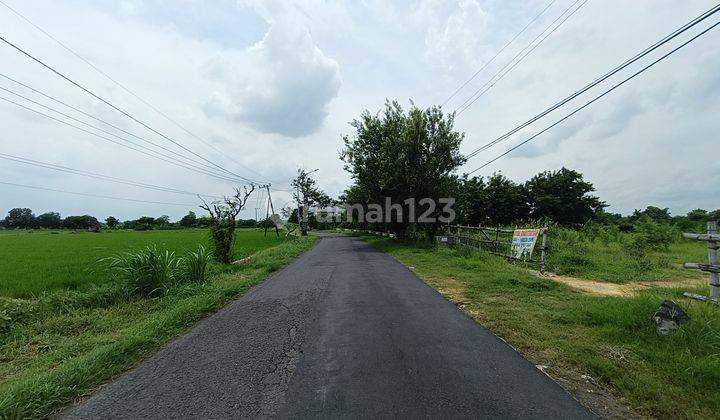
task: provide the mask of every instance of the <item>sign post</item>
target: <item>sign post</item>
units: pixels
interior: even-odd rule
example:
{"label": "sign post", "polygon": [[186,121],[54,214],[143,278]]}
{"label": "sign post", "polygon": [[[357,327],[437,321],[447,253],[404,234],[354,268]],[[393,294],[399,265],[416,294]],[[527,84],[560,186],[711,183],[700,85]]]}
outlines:
{"label": "sign post", "polygon": [[540,273],[544,273],[545,271],[545,259],[547,247],[548,246],[547,239],[547,228],[543,228],[542,231],[541,255],[540,262]]}

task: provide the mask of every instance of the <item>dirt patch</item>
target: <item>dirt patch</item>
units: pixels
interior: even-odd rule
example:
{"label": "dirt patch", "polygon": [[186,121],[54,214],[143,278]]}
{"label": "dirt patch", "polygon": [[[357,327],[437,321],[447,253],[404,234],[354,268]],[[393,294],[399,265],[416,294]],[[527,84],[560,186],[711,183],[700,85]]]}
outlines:
{"label": "dirt patch", "polygon": [[567,285],[576,290],[596,296],[607,296],[630,297],[635,295],[641,291],[655,287],[664,288],[680,288],[701,286],[705,284],[705,279],[701,278],[686,279],[674,281],[648,281],[627,283],[621,284],[583,279],[549,273],[541,274],[537,272],[532,273],[539,277],[549,279]]}

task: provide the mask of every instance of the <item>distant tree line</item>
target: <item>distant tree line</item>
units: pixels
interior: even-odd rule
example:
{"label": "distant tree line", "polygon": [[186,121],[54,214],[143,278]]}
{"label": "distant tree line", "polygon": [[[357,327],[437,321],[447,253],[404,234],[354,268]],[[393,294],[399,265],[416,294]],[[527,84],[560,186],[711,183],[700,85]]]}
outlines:
{"label": "distant tree line", "polygon": [[502,226],[534,221],[544,221],[570,227],[580,227],[590,222],[617,225],[620,231],[630,232],[635,230],[636,222],[647,220],[654,222],[677,226],[681,229],[703,229],[702,225],[711,217],[720,218],[720,209],[709,211],[702,209],[695,209],[684,215],[671,215],[669,209],[649,206],[644,210],[636,210],[629,216],[604,211],[608,204],[591,194],[595,190],[592,184],[584,180],[581,173],[563,167],[558,171],[548,171],[540,173],[524,183],[517,183],[498,173],[486,178],[461,179],[458,197],[459,222],[463,224],[491,226]]}
{"label": "distant tree line", "polygon": [[[211,226],[213,220],[208,216],[199,217],[192,211],[175,222],[171,221],[169,216],[165,215],[158,217],[144,216],[134,220],[122,221],[113,216],[107,217],[102,223],[95,217],[89,215],[69,216],[63,217],[57,212],[48,212],[36,216],[30,208],[12,208],[4,219],[0,219],[0,228],[9,229],[64,229],[97,231],[103,228],[108,229],[129,229],[142,231],[147,230],[164,230],[186,228],[203,228]],[[257,222],[253,219],[241,219],[237,221],[237,227],[257,227]]]}
{"label": "distant tree line", "polygon": [[522,221],[536,220],[546,220],[567,226],[577,226],[599,217],[607,204],[591,194],[594,190],[593,185],[583,179],[582,173],[562,167],[559,171],[548,171],[540,173],[524,183],[517,183],[498,173],[487,178],[475,177],[468,179],[460,179],[458,187],[458,201],[459,221],[463,224],[493,226],[506,225]]}

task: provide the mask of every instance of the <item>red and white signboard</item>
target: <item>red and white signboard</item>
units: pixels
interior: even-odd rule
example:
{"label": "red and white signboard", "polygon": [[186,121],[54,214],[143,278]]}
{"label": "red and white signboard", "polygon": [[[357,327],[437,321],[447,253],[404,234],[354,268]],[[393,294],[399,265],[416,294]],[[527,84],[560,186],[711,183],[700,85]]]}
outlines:
{"label": "red and white signboard", "polygon": [[530,259],[538,237],[541,233],[541,229],[518,229],[513,232],[513,235],[511,247],[511,255],[515,258],[523,260]]}

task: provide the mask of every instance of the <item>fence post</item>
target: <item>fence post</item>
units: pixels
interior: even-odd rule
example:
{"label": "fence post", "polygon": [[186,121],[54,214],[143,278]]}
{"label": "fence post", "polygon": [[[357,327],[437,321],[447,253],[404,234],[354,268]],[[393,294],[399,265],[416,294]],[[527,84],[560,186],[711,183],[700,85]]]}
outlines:
{"label": "fence post", "polygon": [[496,236],[494,244],[493,242],[494,251],[495,253],[499,253],[499,244],[500,228],[498,227],[496,227],[496,232],[495,230]]}
{"label": "fence post", "polygon": [[541,248],[540,267],[540,273],[544,273],[545,271],[545,260],[547,241],[547,228],[545,227],[543,228],[542,229],[542,244]]}
{"label": "fence post", "polygon": [[[710,271],[710,298],[717,300],[720,296],[720,283],[719,274],[714,271]],[[708,257],[710,266],[717,266],[718,262],[717,254],[718,246],[718,242],[714,240],[708,240]],[[717,220],[711,219],[707,222],[707,227],[709,239],[713,239],[713,235],[717,234]]]}
{"label": "fence post", "polygon": [[682,233],[682,238],[704,241],[708,242],[708,263],[687,263],[683,264],[684,268],[695,269],[710,272],[710,296],[704,296],[686,292],[682,294],[687,297],[720,305],[720,281],[719,277],[720,269],[717,256],[718,244],[720,241],[720,235],[717,234],[717,220],[714,218],[710,218],[707,224],[707,234],[686,233]]}

